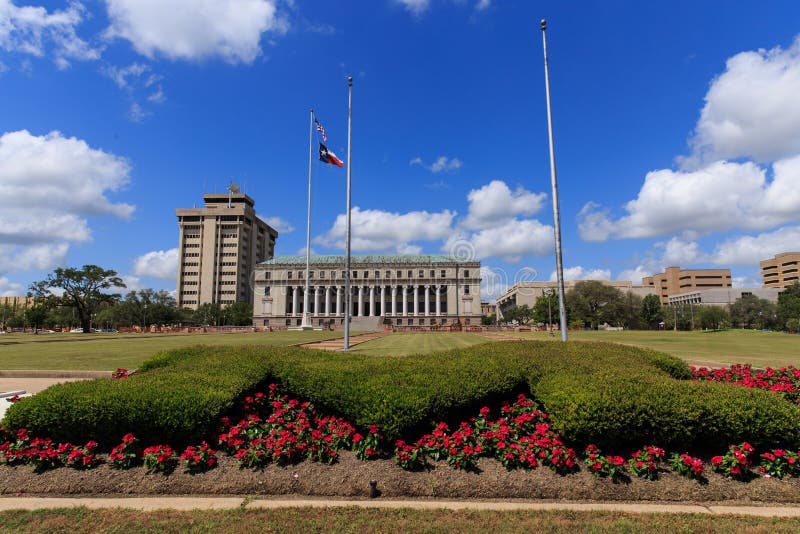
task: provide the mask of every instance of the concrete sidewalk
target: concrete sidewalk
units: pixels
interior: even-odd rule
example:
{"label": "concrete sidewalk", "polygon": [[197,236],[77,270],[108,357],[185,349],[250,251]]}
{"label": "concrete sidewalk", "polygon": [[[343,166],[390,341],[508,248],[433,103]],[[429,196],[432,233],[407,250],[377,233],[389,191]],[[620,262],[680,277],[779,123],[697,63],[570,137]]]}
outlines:
{"label": "concrete sidewalk", "polygon": [[525,511],[557,511],[647,513],[729,515],[768,517],[800,517],[800,506],[782,505],[721,505],[710,503],[659,504],[646,502],[636,503],[608,503],[501,501],[378,500],[280,499],[256,499],[237,497],[161,497],[87,498],[12,497],[0,497],[0,511],[19,510],[33,510],[84,507],[91,509],[118,508],[146,511],[169,509],[179,511],[202,510],[303,508],[339,508],[346,507],[392,509],[453,510]]}

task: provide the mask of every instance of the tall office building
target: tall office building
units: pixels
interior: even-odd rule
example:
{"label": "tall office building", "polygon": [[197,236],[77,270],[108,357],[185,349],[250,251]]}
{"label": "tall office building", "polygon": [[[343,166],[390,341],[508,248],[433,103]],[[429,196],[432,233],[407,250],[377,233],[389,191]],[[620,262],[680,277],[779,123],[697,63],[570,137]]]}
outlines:
{"label": "tall office building", "polygon": [[238,185],[232,184],[228,194],[207,194],[203,196],[205,204],[203,208],[176,209],[179,227],[179,262],[177,284],[177,306],[195,309],[203,303],[215,303],[226,305],[239,301],[253,303],[253,293],[251,278],[255,265],[273,257],[275,242],[279,233],[256,216],[253,199],[239,191]]}
{"label": "tall office building", "polygon": [[700,290],[732,287],[731,269],[682,269],[674,266],[666,268],[665,272],[643,278],[643,285],[654,287],[661,300],[662,305],[669,304],[669,296],[679,294],[696,290]]}
{"label": "tall office building", "polygon": [[772,259],[765,260],[760,262],[763,283],[763,287],[768,288],[785,288],[800,281],[799,273],[800,267],[800,252],[788,252],[775,255]]}

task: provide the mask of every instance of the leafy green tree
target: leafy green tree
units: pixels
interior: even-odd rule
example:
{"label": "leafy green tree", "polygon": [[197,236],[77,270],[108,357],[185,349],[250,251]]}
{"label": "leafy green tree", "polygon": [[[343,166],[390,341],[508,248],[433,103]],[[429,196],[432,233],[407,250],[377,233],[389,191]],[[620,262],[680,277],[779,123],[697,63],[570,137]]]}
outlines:
{"label": "leafy green tree", "polygon": [[[42,298],[46,298],[55,305],[71,306],[76,310],[78,318],[84,333],[90,333],[92,316],[100,307],[102,303],[114,302],[121,298],[119,294],[106,292],[114,288],[125,287],[124,283],[114,270],[107,270],[95,265],[84,265],[81,269],[73,268],[56,268],[45,280],[33,283],[30,287],[31,292],[41,291]],[[62,292],[61,296],[56,296],[51,290],[59,288]]]}
{"label": "leafy green tree", "polygon": [[695,321],[694,312],[694,308],[691,304],[685,303],[671,304],[663,309],[665,328],[669,330],[691,330]]}
{"label": "leafy green tree", "polygon": [[623,325],[625,316],[624,301],[622,292],[616,288],[597,281],[580,281],[566,294],[566,304],[570,322],[580,321],[585,325],[590,325],[592,329],[597,329],[600,324],[606,323],[612,325]]}
{"label": "leafy green tree", "polygon": [[787,330],[790,332],[796,332],[800,331],[800,319],[789,319],[786,323]]}
{"label": "leafy green tree", "polygon": [[253,324],[253,307],[251,304],[244,302],[235,302],[222,309],[221,319],[223,325],[244,326],[248,326]]}
{"label": "leafy green tree", "polygon": [[728,312],[723,306],[700,306],[697,314],[700,326],[704,329],[718,330],[726,327],[730,322],[730,316]]}
{"label": "leafy green tree", "polygon": [[743,328],[757,328],[759,329],[775,327],[778,323],[777,312],[777,306],[768,300],[759,298],[751,294],[749,295],[744,295],[735,301],[730,307],[731,322],[736,326]]}
{"label": "leafy green tree", "polygon": [[483,315],[481,321],[482,319],[482,325],[493,325],[497,324],[497,318],[496,314],[491,314],[489,315]]}
{"label": "leafy green tree", "polygon": [[195,310],[192,316],[192,320],[198,324],[203,325],[211,325],[216,326],[220,324],[222,316],[222,309],[220,305],[216,303],[204,303]]}
{"label": "leafy green tree", "polygon": [[664,314],[659,296],[654,294],[649,294],[643,298],[640,311],[640,318],[649,328],[653,329],[658,328],[659,323],[664,320]]}
{"label": "leafy green tree", "polygon": [[796,282],[782,291],[778,298],[778,317],[780,324],[788,329],[787,322],[793,319],[800,320],[800,283]]}
{"label": "leafy green tree", "polygon": [[642,325],[641,317],[642,297],[631,292],[624,292],[621,308],[621,314],[622,326],[628,329],[640,329]]}
{"label": "leafy green tree", "polygon": [[547,291],[542,295],[537,297],[533,309],[533,319],[535,323],[550,324],[555,324],[559,323],[559,301],[557,291]]}

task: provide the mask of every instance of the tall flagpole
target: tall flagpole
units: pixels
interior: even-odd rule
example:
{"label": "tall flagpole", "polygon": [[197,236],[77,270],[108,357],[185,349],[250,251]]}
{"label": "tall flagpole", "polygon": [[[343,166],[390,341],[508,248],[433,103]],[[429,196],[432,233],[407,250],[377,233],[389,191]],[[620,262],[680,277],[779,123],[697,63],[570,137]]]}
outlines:
{"label": "tall flagpole", "polygon": [[543,41],[547,110],[550,161],[552,192],[552,199],[554,218],[555,246],[559,307],[561,338],[562,342],[567,342],[567,331],[566,312],[564,298],[565,291],[563,273],[561,239],[559,205],[554,147],[550,91],[548,63],[546,41],[546,19],[541,19],[541,28]]}
{"label": "tall flagpole", "polygon": [[351,274],[351,164],[351,136],[352,114],[352,77],[348,77],[348,130],[347,153],[347,182],[346,205],[346,244],[345,267],[345,301],[346,307],[344,321],[344,339],[343,350],[349,350],[350,326],[350,316],[352,308],[352,300],[350,284]]}
{"label": "tall flagpole", "polygon": [[310,114],[309,143],[308,183],[307,218],[307,235],[306,258],[305,283],[303,306],[303,313],[301,327],[304,330],[312,329],[311,314],[309,310],[310,278],[310,228],[311,206],[312,170],[313,146],[313,133],[314,113],[312,108]]}

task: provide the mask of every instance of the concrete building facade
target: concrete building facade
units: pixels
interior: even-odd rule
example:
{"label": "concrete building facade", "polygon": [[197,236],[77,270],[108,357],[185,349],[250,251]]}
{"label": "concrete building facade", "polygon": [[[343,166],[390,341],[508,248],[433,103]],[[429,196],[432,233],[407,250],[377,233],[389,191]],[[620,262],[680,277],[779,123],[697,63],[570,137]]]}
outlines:
{"label": "concrete building facade", "polygon": [[785,288],[800,281],[800,252],[788,252],[779,254],[772,258],[760,262],[763,285],[766,288]]}
{"label": "concrete building facade", "polygon": [[177,306],[195,309],[205,303],[231,304],[238,301],[253,303],[251,276],[257,264],[273,257],[278,232],[256,217],[253,198],[239,192],[238,187],[232,186],[230,194],[207,194],[203,196],[205,204],[203,208],[176,209],[179,228],[179,260],[177,282]]}
{"label": "concrete building facade", "polygon": [[751,295],[777,303],[780,290],[777,288],[714,288],[716,289],[695,290],[678,294],[670,295],[668,305],[679,304],[691,304],[703,306],[717,306],[724,307],[730,305],[743,296]]}
{"label": "concrete building facade", "polygon": [[[550,292],[557,292],[557,281],[533,281],[517,283],[507,289],[505,293],[496,300],[498,319],[502,319],[502,314],[518,306],[526,305],[533,308],[538,298]],[[602,284],[617,288],[621,291],[631,293],[643,297],[649,294],[656,294],[655,289],[649,286],[635,285],[630,281],[620,281],[598,280]],[[572,289],[577,283],[583,281],[576,280],[572,281],[565,281],[565,291]]]}
{"label": "concrete building facade", "polygon": [[[447,325],[459,321],[463,325],[481,325],[480,262],[461,262],[444,255],[396,255],[392,256],[370,255],[364,256],[351,256],[351,295],[353,327],[374,328],[380,325],[413,326]],[[254,327],[300,327],[303,314],[306,260],[305,256],[282,256],[260,263],[255,269]],[[340,327],[343,323],[346,299],[345,286],[344,256],[313,255],[310,260],[310,280],[309,309],[313,327],[327,326]]]}
{"label": "concrete building facade", "polygon": [[669,304],[669,296],[692,291],[719,288],[732,288],[731,269],[694,269],[684,270],[677,266],[667,267],[664,273],[656,274],[650,277],[645,277],[642,281],[643,285],[653,287],[660,298],[662,305]]}

